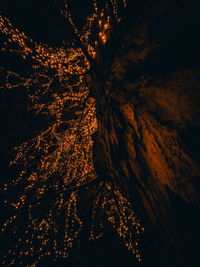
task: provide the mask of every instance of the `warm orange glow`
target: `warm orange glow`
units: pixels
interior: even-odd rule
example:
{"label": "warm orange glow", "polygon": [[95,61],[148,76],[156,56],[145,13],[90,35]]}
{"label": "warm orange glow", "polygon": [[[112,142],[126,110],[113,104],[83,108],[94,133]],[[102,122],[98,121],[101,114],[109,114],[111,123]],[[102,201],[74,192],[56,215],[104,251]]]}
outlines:
{"label": "warm orange glow", "polygon": [[[83,226],[83,223],[79,216],[77,206],[79,187],[97,179],[94,168],[92,152],[93,148],[92,134],[97,130],[97,121],[95,113],[95,100],[89,96],[88,82],[86,73],[90,70],[90,63],[81,48],[69,47],[55,48],[37,43],[12,26],[9,20],[0,15],[0,31],[7,38],[2,47],[2,51],[7,51],[18,54],[25,60],[30,56],[34,63],[32,66],[33,72],[27,79],[12,71],[7,71],[6,82],[6,88],[25,87],[31,103],[30,109],[34,110],[36,114],[44,114],[50,121],[48,127],[42,130],[31,140],[26,142],[15,148],[17,154],[11,164],[24,166],[18,177],[10,180],[9,184],[4,184],[4,193],[14,186],[23,185],[23,189],[16,200],[10,203],[6,199],[4,204],[9,204],[14,210],[14,214],[3,225],[2,232],[6,231],[9,225],[13,225],[13,234],[18,236],[17,220],[24,209],[28,216],[28,224],[24,226],[24,236],[18,239],[16,245],[9,250],[2,264],[9,265],[15,264],[16,259],[21,259],[21,265],[26,257],[37,255],[36,259],[31,266],[36,266],[40,260],[51,253],[48,249],[53,241],[54,250],[56,257],[67,257],[72,246]],[[121,192],[107,185],[100,194],[102,201],[98,195],[95,201],[92,217],[93,221],[90,239],[98,238],[102,235],[103,227],[103,221],[99,224],[102,231],[95,233],[95,218],[98,205],[103,209],[108,220],[122,239],[129,250],[133,252],[140,262],[140,255],[138,251],[138,237],[143,230],[132,209],[131,205]],[[98,9],[96,1],[94,1],[94,13],[89,16],[82,32],[78,31],[68,10],[67,1],[65,1],[66,9],[62,12],[72,25],[78,37],[87,48],[89,55],[95,58],[97,52],[94,47],[98,45],[98,32],[95,42],[90,42],[93,24],[97,23],[99,27],[99,38],[104,45],[108,39],[107,30],[111,29],[109,16],[106,16],[104,11]],[[39,208],[49,191],[57,193],[53,204],[43,218],[35,217],[34,209]],[[57,236],[60,230],[54,219],[65,210],[64,236],[62,246],[58,242]],[[111,1],[114,14],[118,20],[117,1]],[[55,78],[59,81],[59,87],[51,91],[51,86]],[[72,187],[75,188],[67,198],[64,192]],[[55,70],[54,76],[49,75],[49,70]],[[64,114],[70,114],[71,118],[66,120]],[[50,95],[49,101],[45,103],[44,98]],[[10,80],[17,80],[16,85]],[[34,200],[29,199],[32,193]],[[100,14],[101,20],[96,20]],[[37,240],[37,246],[33,245]]]}

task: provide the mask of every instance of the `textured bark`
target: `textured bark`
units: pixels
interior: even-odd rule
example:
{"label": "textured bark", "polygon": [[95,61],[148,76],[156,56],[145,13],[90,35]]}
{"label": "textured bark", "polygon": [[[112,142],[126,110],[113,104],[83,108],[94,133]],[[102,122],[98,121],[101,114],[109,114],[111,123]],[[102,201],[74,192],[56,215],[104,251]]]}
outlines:
{"label": "textured bark", "polygon": [[[199,113],[200,99],[200,70],[197,63],[199,56],[191,44],[194,44],[195,35],[191,36],[184,34],[179,19],[187,15],[187,10],[178,5],[172,5],[171,1],[162,1],[161,5],[143,8],[147,15],[141,19],[136,17],[130,26],[123,27],[123,34],[114,36],[108,46],[108,50],[115,45],[112,55],[106,58],[100,77],[102,92],[97,100],[98,126],[98,131],[95,137],[94,158],[96,168],[101,179],[110,180],[115,186],[120,188],[132,202],[133,206],[144,221],[157,231],[161,231],[168,244],[176,254],[175,258],[182,258],[174,262],[175,266],[192,266],[193,255],[188,256],[189,260],[184,255],[187,249],[185,244],[181,244],[181,238],[182,234],[178,220],[184,221],[184,217],[178,218],[176,214],[177,210],[173,206],[174,200],[181,201],[182,205],[195,206],[198,202],[199,195],[198,180],[200,168],[198,151],[200,147],[198,135],[200,131]],[[169,21],[177,22],[179,26],[174,27],[168,25]],[[171,266],[170,260],[166,260],[166,266]],[[166,37],[162,38],[164,28],[166,32]],[[194,242],[192,238],[184,242]]]}

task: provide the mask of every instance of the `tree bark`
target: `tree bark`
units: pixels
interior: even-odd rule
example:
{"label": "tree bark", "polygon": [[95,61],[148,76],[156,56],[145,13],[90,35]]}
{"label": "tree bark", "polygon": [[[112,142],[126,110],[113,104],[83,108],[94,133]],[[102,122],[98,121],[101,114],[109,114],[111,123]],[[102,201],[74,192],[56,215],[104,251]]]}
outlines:
{"label": "tree bark", "polygon": [[[108,58],[109,53],[105,51],[104,58],[99,76],[101,90],[98,94],[97,104],[98,130],[95,136],[94,155],[95,166],[100,179],[110,180],[116,188],[120,188],[131,202],[139,216],[146,223],[149,232],[152,226],[153,235],[159,231],[166,246],[171,248],[175,261],[166,260],[162,266],[191,266],[195,256],[194,248],[188,254],[188,247],[187,242],[192,242],[194,247],[194,232],[191,234],[192,222],[184,234],[180,225],[185,220],[183,214],[178,217],[177,212],[180,208],[187,212],[187,210],[197,205],[199,200],[199,153],[200,143],[198,138],[200,131],[199,111],[200,101],[200,84],[199,53],[197,47],[200,41],[195,32],[191,33],[182,27],[186,24],[189,29],[194,22],[190,16],[187,24],[184,19],[190,15],[191,10],[187,9],[186,2],[176,4],[169,1],[158,1],[153,7],[149,1],[143,8],[143,17],[137,16],[122,23],[120,30],[115,33],[106,47],[107,51],[113,51]],[[167,258],[170,252],[160,253]]]}

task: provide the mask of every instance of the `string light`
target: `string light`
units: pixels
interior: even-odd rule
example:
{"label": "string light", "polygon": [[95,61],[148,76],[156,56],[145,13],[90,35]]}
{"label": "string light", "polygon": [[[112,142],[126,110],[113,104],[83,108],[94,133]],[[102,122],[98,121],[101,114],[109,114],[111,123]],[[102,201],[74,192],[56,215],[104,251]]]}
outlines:
{"label": "string light", "polygon": [[[30,101],[29,110],[33,110],[38,116],[43,113],[48,119],[49,123],[47,128],[42,130],[32,139],[23,143],[15,148],[16,154],[10,165],[21,165],[22,169],[17,178],[11,179],[3,188],[4,194],[10,194],[15,187],[18,193],[13,201],[4,200],[4,204],[10,207],[13,213],[5,222],[1,230],[5,233],[11,232],[14,244],[4,256],[2,264],[7,266],[29,262],[26,266],[37,266],[41,259],[53,255],[54,259],[67,257],[74,243],[77,239],[84,223],[80,217],[77,203],[80,197],[79,188],[84,185],[88,185],[97,178],[93,164],[93,145],[92,136],[97,130],[97,121],[95,113],[95,99],[89,96],[88,75],[91,65],[82,48],[71,44],[59,48],[55,48],[35,42],[18,29],[13,27],[8,19],[0,15],[0,31],[5,40],[0,51],[17,54],[25,60],[32,59],[32,71],[28,77],[24,77],[15,72],[1,68],[1,72],[5,71],[5,85],[0,87],[8,89],[25,88]],[[101,192],[95,199],[92,211],[92,224],[90,234],[90,239],[99,239],[103,233],[103,220],[99,223],[96,217],[103,212],[107,219],[122,239],[129,250],[133,252],[140,262],[140,254],[138,250],[138,237],[143,230],[133,211],[131,205],[121,192],[110,185],[102,187]],[[77,29],[70,13],[67,1],[65,1],[65,9],[61,12],[71,24],[76,34],[86,48],[89,55],[95,59],[97,54],[96,46],[100,45],[105,45],[109,37],[108,30],[111,30],[110,16],[107,11],[109,5],[105,4],[105,10],[99,10],[98,1],[93,1],[94,12],[87,18],[86,23],[82,30]],[[113,13],[119,21],[117,1],[110,0],[113,8]],[[94,37],[94,28],[100,29]],[[24,224],[22,228],[22,216]]]}

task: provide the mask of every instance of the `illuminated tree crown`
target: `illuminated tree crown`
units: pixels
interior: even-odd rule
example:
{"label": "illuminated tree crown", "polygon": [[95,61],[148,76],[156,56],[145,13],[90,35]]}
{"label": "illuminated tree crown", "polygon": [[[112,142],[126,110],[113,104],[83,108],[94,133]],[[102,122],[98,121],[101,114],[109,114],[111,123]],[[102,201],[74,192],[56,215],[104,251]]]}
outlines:
{"label": "illuminated tree crown", "polygon": [[[96,1],[92,2],[91,14],[86,18],[85,25],[78,30],[67,0],[60,11],[74,31],[74,40],[62,47],[56,48],[36,43],[19,30],[13,27],[9,19],[0,15],[0,28],[2,36],[5,40],[2,48],[3,52],[15,53],[24,59],[32,61],[32,70],[29,77],[24,77],[10,70],[6,70],[5,85],[8,90],[24,87],[29,97],[29,109],[33,110],[38,116],[43,113],[48,119],[48,126],[37,133],[35,137],[15,148],[17,154],[10,164],[13,165],[20,164],[21,172],[17,178],[4,185],[4,191],[10,193],[14,187],[18,188],[16,198],[12,201],[5,200],[5,204],[12,207],[12,215],[4,224],[2,232],[11,231],[16,238],[14,246],[9,249],[8,253],[4,258],[3,264],[13,264],[27,262],[30,257],[33,261],[30,266],[34,266],[44,257],[54,253],[54,260],[59,257],[67,257],[73,244],[77,239],[84,225],[84,221],[79,214],[79,209],[85,209],[81,206],[82,198],[82,188],[93,200],[91,206],[91,223],[89,239],[99,239],[103,233],[103,226],[106,220],[110,222],[129,250],[133,252],[140,261],[140,255],[138,249],[138,236],[143,230],[132,209],[131,205],[122,192],[111,184],[103,181],[97,177],[93,164],[93,143],[92,136],[97,130],[97,119],[95,113],[95,99],[89,96],[94,89],[91,79],[95,81],[95,74],[94,69],[100,58],[100,53],[109,38],[113,23],[118,23],[120,19],[118,9],[126,6],[126,2],[106,1],[101,5]],[[21,235],[20,216],[24,216],[23,235]],[[37,209],[43,211],[38,213]]]}
{"label": "illuminated tree crown", "polygon": [[[143,231],[148,234],[153,228],[150,245],[158,231],[177,254],[187,254],[188,250],[181,250],[181,239],[178,233],[173,210],[174,198],[189,206],[198,202],[198,180],[200,168],[197,155],[193,155],[191,147],[199,144],[199,138],[192,129],[200,130],[197,118],[199,111],[199,70],[186,60],[188,49],[184,46],[188,39],[181,27],[176,27],[173,19],[170,27],[171,17],[176,16],[183,7],[170,0],[143,1],[121,0],[87,0],[79,2],[75,0],[56,1],[55,7],[59,12],[59,19],[65,23],[67,37],[58,45],[45,44],[31,38],[22,30],[14,27],[8,17],[0,13],[0,52],[7,56],[14,56],[25,65],[22,72],[16,70],[15,66],[7,67],[0,63],[0,89],[15,96],[26,93],[26,110],[35,118],[37,127],[26,140],[14,148],[14,155],[10,164],[16,172],[3,187],[4,209],[9,213],[2,226],[2,236],[12,240],[2,251],[3,257],[1,264],[8,266],[12,265],[41,266],[48,257],[56,264],[65,263],[84,236],[91,242],[99,242],[108,227],[135,258],[141,263],[143,256]],[[155,252],[154,260],[160,256]]]}

